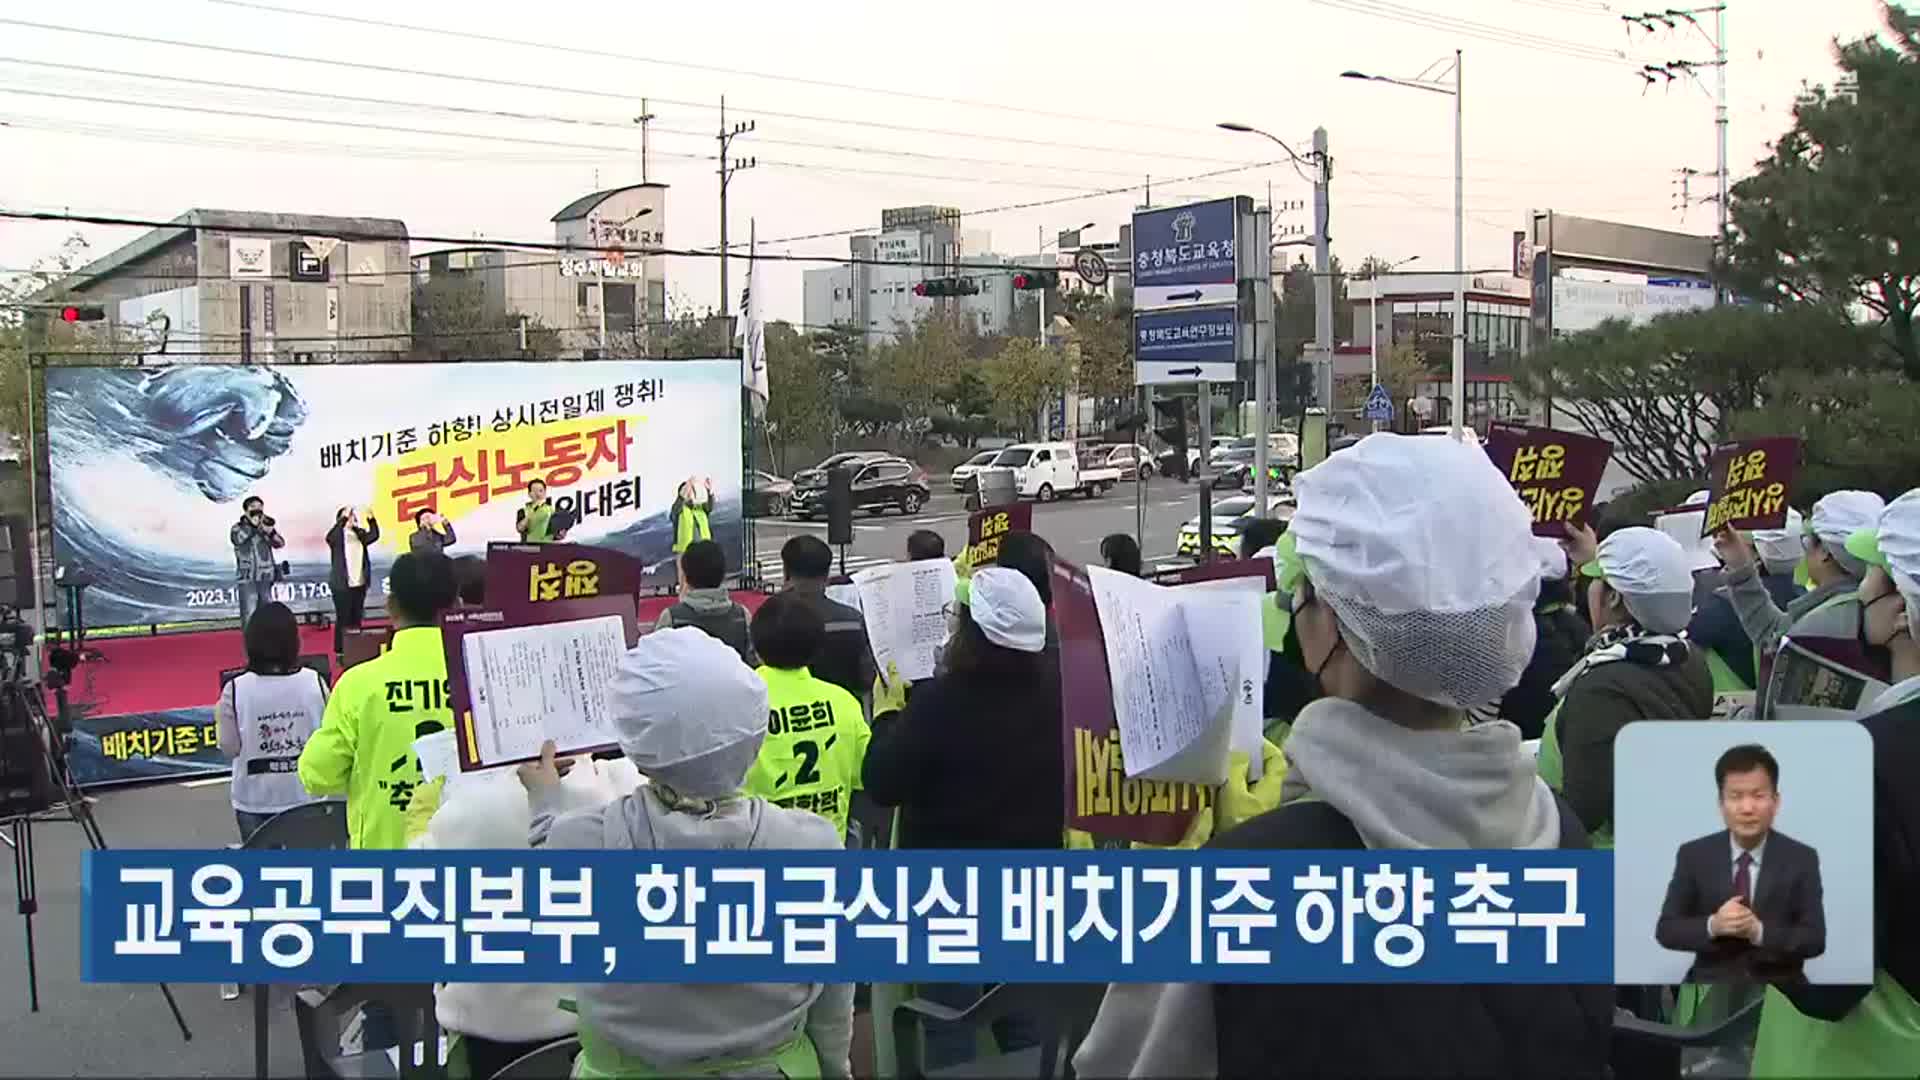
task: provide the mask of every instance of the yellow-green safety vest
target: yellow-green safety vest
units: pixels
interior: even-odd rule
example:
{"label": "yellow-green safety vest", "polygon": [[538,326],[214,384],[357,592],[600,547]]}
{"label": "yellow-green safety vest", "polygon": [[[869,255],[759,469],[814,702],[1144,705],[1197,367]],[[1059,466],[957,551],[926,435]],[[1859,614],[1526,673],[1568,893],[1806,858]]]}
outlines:
{"label": "yellow-green safety vest", "polygon": [[579,1029],[582,1050],[575,1062],[572,1076],[584,1080],[615,1080],[619,1078],[690,1077],[736,1075],[757,1071],[765,1065],[772,1065],[788,1080],[817,1080],[821,1073],[817,1050],[804,1029],[797,1030],[792,1038],[770,1053],[753,1057],[693,1063],[666,1068],[654,1066],[614,1046],[583,1022]]}
{"label": "yellow-green safety vest", "polygon": [[680,514],[675,521],[675,540],[673,549],[675,553],[684,552],[694,541],[712,539],[708,512],[702,507],[692,503],[682,503]]}
{"label": "yellow-green safety vest", "polygon": [[318,796],[346,795],[350,846],[354,849],[390,850],[407,846],[406,812],[422,776],[412,747],[415,739],[453,726],[441,630],[437,627],[413,627],[395,632],[388,650],[343,672],[331,695],[320,727],[309,740],[299,759],[298,774],[308,793]]}
{"label": "yellow-green safety vest", "polygon": [[1752,1077],[1913,1077],[1920,1073],[1920,1003],[1883,970],[1876,970],[1874,986],[1865,998],[1837,1023],[1805,1017],[1780,990],[1768,987],[1763,1005],[1751,1070]]}
{"label": "yellow-green safety vest", "polygon": [[[1537,764],[1538,775],[1556,792],[1562,792],[1564,779],[1564,765],[1557,736],[1557,716],[1564,702],[1564,698],[1548,716],[1539,745]],[[1589,833],[1591,846],[1597,850],[1612,848],[1611,822]]]}
{"label": "yellow-green safety vest", "polygon": [[851,794],[861,788],[861,770],[871,733],[860,703],[843,688],[813,677],[807,668],[784,669],[762,666],[757,671],[767,685],[769,696],[768,734],[742,786],[745,794],[764,798],[780,806],[810,810],[831,821],[845,838]]}
{"label": "yellow-green safety vest", "polygon": [[525,512],[526,542],[548,542],[552,541],[551,520],[554,513],[554,507],[550,501],[542,501],[540,504],[528,507]]}
{"label": "yellow-green safety vest", "polygon": [[1747,685],[1716,650],[1706,649],[1705,654],[1712,680],[1714,694],[1739,693],[1754,689]]}

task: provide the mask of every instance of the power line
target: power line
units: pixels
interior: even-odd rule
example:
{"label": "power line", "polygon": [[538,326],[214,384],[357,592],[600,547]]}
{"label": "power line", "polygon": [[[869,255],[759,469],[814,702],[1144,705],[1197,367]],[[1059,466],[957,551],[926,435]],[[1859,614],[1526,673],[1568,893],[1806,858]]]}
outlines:
{"label": "power line", "polygon": [[1623,64],[1627,58],[1622,52],[1433,13],[1380,0],[1309,0],[1314,4],[1366,16],[1419,26],[1427,29],[1444,30],[1501,44],[1518,46],[1575,59],[1612,64]]}
{"label": "power line", "polygon": [[754,78],[939,103],[1041,116],[1078,122],[1089,122],[1177,133],[1191,133],[1191,128],[1064,112],[987,101],[860,85],[816,78],[775,74],[694,62],[620,53],[607,50],[555,44],[444,28],[423,26],[327,12],[297,10],[243,0],[210,0],[214,3],[284,15],[326,20],[584,56]]}

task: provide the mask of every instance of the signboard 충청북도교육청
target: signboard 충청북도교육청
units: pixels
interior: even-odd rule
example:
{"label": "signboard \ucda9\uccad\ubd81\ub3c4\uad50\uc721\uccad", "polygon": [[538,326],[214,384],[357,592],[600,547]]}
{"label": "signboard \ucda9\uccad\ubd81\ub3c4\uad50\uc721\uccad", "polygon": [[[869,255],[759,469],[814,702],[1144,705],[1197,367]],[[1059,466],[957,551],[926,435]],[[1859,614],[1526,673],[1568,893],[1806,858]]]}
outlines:
{"label": "signboard \ucda9\uccad\ubd81\ub3c4\uad50\uc721\uccad", "polygon": [[1232,381],[1237,375],[1239,321],[1238,294],[1241,200],[1233,198],[1135,213],[1132,226],[1132,269],[1135,305],[1136,384]]}

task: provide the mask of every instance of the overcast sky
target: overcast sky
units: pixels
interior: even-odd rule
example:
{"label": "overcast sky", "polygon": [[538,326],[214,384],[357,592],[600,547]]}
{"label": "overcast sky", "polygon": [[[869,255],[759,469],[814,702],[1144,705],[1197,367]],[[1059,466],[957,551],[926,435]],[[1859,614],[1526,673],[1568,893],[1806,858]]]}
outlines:
{"label": "overcast sky", "polygon": [[[1113,239],[1139,191],[1028,209],[995,209],[1153,180],[1154,203],[1240,193],[1306,200],[1311,190],[1290,167],[1259,168],[1198,182],[1175,179],[1270,159],[1279,151],[1261,138],[1214,130],[1220,119],[1258,125],[1306,153],[1314,126],[1331,132],[1334,250],[1353,265],[1369,253],[1444,271],[1451,260],[1451,99],[1337,76],[1347,68],[1410,77],[1457,47],[1465,51],[1467,262],[1473,269],[1506,266],[1511,235],[1530,207],[1710,233],[1712,205],[1677,212],[1677,169],[1714,169],[1713,101],[1695,85],[1643,88],[1633,70],[1650,61],[1711,59],[1711,46],[1694,28],[1629,39],[1619,15],[1645,7],[1588,0],[1220,0],[1036,4],[989,0],[928,4],[851,0],[535,4],[494,0],[452,2],[101,0],[73,6],[0,2],[0,207],[169,218],[191,207],[402,218],[415,236],[551,240],[550,216],[581,193],[638,180],[640,99],[656,114],[648,178],[669,184],[666,241],[679,248],[717,242],[716,105],[758,126],[734,148],[761,161],[731,186],[734,239],[754,221],[778,253],[844,257],[845,238],[783,239],[878,225],[881,207],[931,203],[960,207],[1003,255],[1032,252],[1038,233],[1095,222],[1092,239]],[[1799,85],[1833,78],[1832,43],[1879,27],[1873,0],[1733,0],[1728,22],[1732,168],[1737,179],[1787,124]],[[0,267],[20,267],[57,246],[70,226],[0,221]],[[712,305],[719,289],[715,259],[675,258],[668,288],[693,305]],[[784,265],[770,277],[776,316],[800,319],[800,267]],[[137,236],[138,229],[82,228],[98,254]],[[495,41],[316,17],[303,11],[492,37]],[[305,62],[134,39],[162,39],[332,61]],[[110,33],[111,37],[21,26],[20,20]],[[1712,193],[1711,175],[1693,179],[1695,196]]]}

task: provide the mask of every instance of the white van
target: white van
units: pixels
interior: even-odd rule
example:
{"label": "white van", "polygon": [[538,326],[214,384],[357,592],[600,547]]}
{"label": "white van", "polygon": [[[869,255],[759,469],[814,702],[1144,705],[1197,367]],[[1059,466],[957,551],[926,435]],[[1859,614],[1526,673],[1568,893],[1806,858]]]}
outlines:
{"label": "white van", "polygon": [[1073,444],[1067,442],[1018,443],[1001,450],[991,464],[979,472],[1012,472],[1017,496],[1049,502],[1060,496],[1080,492],[1090,497],[1116,485],[1121,477],[1119,468],[1081,469],[1078,455]]}

